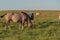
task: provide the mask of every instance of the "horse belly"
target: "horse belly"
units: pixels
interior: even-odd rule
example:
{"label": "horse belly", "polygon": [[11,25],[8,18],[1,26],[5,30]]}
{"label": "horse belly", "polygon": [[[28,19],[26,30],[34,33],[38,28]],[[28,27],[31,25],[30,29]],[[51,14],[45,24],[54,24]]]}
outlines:
{"label": "horse belly", "polygon": [[12,21],[14,22],[18,22],[19,18],[17,17],[12,17]]}

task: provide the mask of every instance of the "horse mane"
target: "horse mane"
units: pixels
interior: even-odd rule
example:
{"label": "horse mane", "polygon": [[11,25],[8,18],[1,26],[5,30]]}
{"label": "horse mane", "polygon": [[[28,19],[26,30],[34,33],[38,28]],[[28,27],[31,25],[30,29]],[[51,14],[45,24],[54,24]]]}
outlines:
{"label": "horse mane", "polygon": [[22,13],[30,18],[28,14],[24,12],[20,12]]}
{"label": "horse mane", "polygon": [[24,12],[20,12],[22,13],[26,15],[28,14]]}

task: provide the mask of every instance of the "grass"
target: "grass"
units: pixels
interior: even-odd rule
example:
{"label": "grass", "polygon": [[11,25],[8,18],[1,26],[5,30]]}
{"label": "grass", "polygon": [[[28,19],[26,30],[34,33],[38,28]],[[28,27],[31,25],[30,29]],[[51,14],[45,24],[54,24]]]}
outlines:
{"label": "grass", "polygon": [[[23,10],[26,12],[35,12],[33,13],[37,12],[41,12],[42,13],[41,16],[35,16],[34,21],[33,19],[33,24],[34,24],[32,29],[29,29],[26,25],[25,28],[22,32],[22,30],[18,30],[18,23],[11,22],[10,26],[11,25],[10,27],[12,29],[10,30],[6,29],[8,30],[3,30],[4,22],[5,22],[3,17],[0,21],[0,40],[60,40],[60,23],[58,22],[58,18],[57,14],[60,13],[60,11],[48,11],[50,10],[44,11],[38,11],[40,10],[34,11],[33,10],[31,11],[32,10],[27,11]],[[19,12],[19,10],[14,11],[16,10],[12,11],[14,10],[8,11],[10,10],[6,11],[1,11],[0,14],[2,15],[7,12]]]}

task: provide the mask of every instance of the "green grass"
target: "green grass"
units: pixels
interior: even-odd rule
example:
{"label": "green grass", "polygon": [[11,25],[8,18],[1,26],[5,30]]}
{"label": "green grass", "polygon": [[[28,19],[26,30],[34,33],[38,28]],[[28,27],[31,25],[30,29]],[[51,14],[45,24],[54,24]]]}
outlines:
{"label": "green grass", "polygon": [[[60,11],[48,11],[50,10],[44,11],[38,11],[40,10],[35,11],[31,10],[27,11],[23,10],[26,12],[35,12],[33,13],[37,12],[41,12],[42,13],[41,16],[35,16],[34,21],[33,19],[33,24],[34,24],[32,29],[31,29],[26,26],[25,27],[23,31],[22,30],[18,30],[18,23],[11,22],[10,25],[11,30],[10,30],[6,29],[8,30],[3,30],[4,22],[5,22],[3,17],[0,21],[0,40],[60,40],[60,23],[58,22],[58,18],[57,14],[60,13]],[[21,12],[18,10],[14,11],[16,10],[12,11],[14,10],[8,11],[10,10],[6,11],[1,11],[0,14],[2,15],[7,12]]]}

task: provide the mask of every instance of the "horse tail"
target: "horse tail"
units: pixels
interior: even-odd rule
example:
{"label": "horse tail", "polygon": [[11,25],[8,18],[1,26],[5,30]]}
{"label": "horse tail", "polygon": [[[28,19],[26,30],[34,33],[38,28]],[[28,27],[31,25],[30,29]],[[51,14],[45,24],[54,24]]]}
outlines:
{"label": "horse tail", "polygon": [[0,18],[3,18],[6,14],[2,15],[1,14]]}

